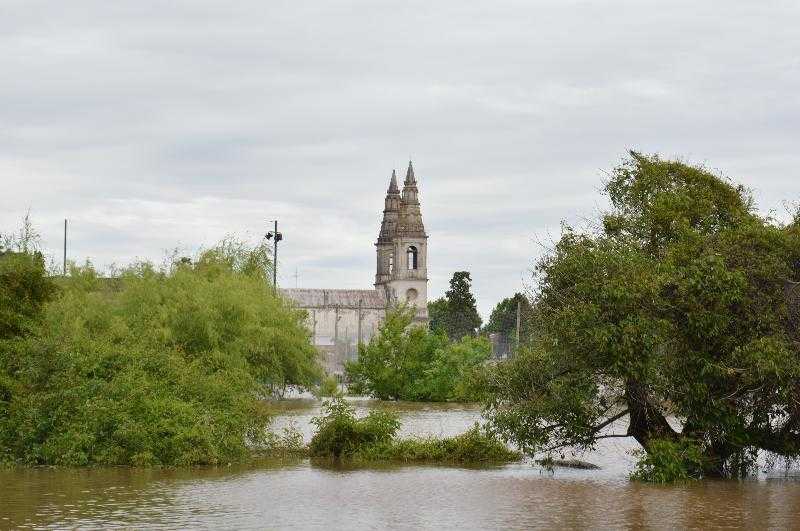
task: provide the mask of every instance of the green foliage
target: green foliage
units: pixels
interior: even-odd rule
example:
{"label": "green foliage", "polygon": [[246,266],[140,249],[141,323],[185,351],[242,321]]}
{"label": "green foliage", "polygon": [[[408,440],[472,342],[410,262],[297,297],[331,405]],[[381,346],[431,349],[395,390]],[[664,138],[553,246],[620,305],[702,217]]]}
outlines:
{"label": "green foliage", "polygon": [[17,234],[0,235],[0,349],[3,341],[26,334],[38,318],[43,304],[52,299],[57,290],[55,284],[47,275],[43,256],[39,250],[39,236],[32,224],[29,213],[25,215]]}
{"label": "green foliage", "polygon": [[184,260],[161,272],[145,262],[125,269],[117,279],[100,279],[90,266],[72,268],[69,278],[63,279],[59,296],[40,308],[37,325],[2,351],[5,372],[14,378],[17,390],[0,420],[0,447],[9,458],[25,463],[70,465],[117,464],[140,466],[214,464],[242,460],[267,443],[265,435],[269,417],[259,397],[292,384],[310,388],[320,379],[320,369],[302,321],[304,316],[273,295],[263,270],[262,250],[224,244],[201,254],[193,264]]}
{"label": "green foliage", "polygon": [[426,328],[412,325],[414,308],[402,308],[389,312],[379,331],[366,346],[361,347],[358,361],[346,363],[347,375],[351,382],[350,390],[371,394],[380,399],[394,399],[420,401],[444,401],[470,398],[469,389],[464,386],[465,378],[477,367],[489,358],[492,349],[484,338],[465,337],[459,342],[451,343],[443,332],[430,332]]}
{"label": "green foliage", "polygon": [[436,332],[440,331],[446,333],[446,323],[448,308],[448,302],[446,298],[442,297],[441,298],[431,301],[427,305],[429,321],[429,329]]}
{"label": "green foliage", "polygon": [[417,400],[428,401],[470,401],[476,399],[475,390],[472,386],[475,375],[483,368],[484,363],[491,355],[491,346],[486,338],[465,336],[459,342],[449,342],[443,347],[438,348],[434,351],[431,359],[424,370],[423,374],[414,387],[417,394]]}
{"label": "green foliage", "polygon": [[471,291],[471,282],[470,273],[466,271],[460,271],[454,273],[450,283],[450,288],[446,293],[444,298],[437,299],[428,304],[430,328],[435,331],[443,330],[451,340],[458,340],[465,336],[474,336],[481,325],[481,319],[477,311],[475,298]]}
{"label": "green foliage", "polygon": [[510,449],[502,442],[476,424],[468,431],[458,436],[442,438],[433,437],[401,439],[363,447],[354,454],[354,459],[365,461],[440,462],[448,463],[474,463],[487,462],[498,463],[515,461],[521,459],[521,454]]}
{"label": "green foliage", "polygon": [[[4,419],[8,418],[12,404],[24,390],[23,383],[17,374],[14,352],[17,342],[37,326],[43,305],[55,295],[56,287],[46,274],[41,254],[37,252],[22,252],[24,245],[17,251],[0,251],[0,430]],[[7,448],[0,444],[0,462],[12,460]],[[7,247],[16,248],[12,244]]]}
{"label": "green foliage", "polygon": [[659,439],[651,441],[647,451],[637,451],[639,459],[634,470],[631,475],[631,479],[639,481],[655,483],[671,483],[675,482],[700,479],[705,465],[705,457],[700,447],[692,441],[687,439],[676,441]]}
{"label": "green foliage", "polygon": [[382,411],[372,411],[365,417],[356,419],[353,407],[340,397],[323,403],[323,416],[312,418],[312,423],[318,428],[309,445],[309,454],[314,457],[330,457],[337,458],[351,456],[364,446],[388,442],[393,438],[400,425],[396,415]]}
{"label": "green foliage", "polygon": [[335,376],[331,375],[327,375],[322,380],[319,386],[314,389],[314,395],[319,398],[328,397],[338,397],[342,395],[342,393],[339,388],[339,382]]}
{"label": "green foliage", "polygon": [[395,435],[400,425],[396,415],[388,412],[374,411],[361,418],[356,417],[352,406],[339,397],[323,404],[323,415],[311,421],[318,427],[308,448],[311,457],[344,458],[360,461],[405,461],[458,462],[506,462],[520,459],[520,454],[510,450],[501,442],[477,425],[465,433],[455,437],[445,438],[432,438],[396,439]]}
{"label": "green foliage", "polygon": [[[539,287],[534,302],[535,340],[487,379],[489,416],[497,430],[528,453],[567,446],[592,447],[599,438],[629,434],[649,452],[654,440],[694,440],[704,455],[703,474],[736,476],[753,468],[756,448],[787,456],[800,455],[800,349],[792,328],[786,293],[787,282],[800,280],[800,237],[795,229],[779,226],[757,215],[748,192],[703,169],[632,153],[631,158],[613,172],[605,189],[614,209],[603,218],[603,232],[583,235],[567,227],[552,253],[540,260],[534,275]],[[628,418],[629,428],[621,433],[609,420]],[[675,415],[684,425],[679,433],[665,419]]]}
{"label": "green foliage", "polygon": [[518,304],[520,309],[520,344],[526,344],[528,339],[532,334],[532,317],[533,311],[530,302],[526,296],[521,293],[516,293],[513,297],[504,299],[496,305],[491,314],[488,323],[482,328],[482,333],[487,334],[494,333],[498,333],[509,340],[514,340],[516,336],[517,314],[517,310]]}
{"label": "green foliage", "polygon": [[47,276],[42,255],[38,252],[32,253],[9,251],[4,252],[0,251],[0,341],[23,335],[34,325],[43,305],[55,295],[56,287],[52,280]]}

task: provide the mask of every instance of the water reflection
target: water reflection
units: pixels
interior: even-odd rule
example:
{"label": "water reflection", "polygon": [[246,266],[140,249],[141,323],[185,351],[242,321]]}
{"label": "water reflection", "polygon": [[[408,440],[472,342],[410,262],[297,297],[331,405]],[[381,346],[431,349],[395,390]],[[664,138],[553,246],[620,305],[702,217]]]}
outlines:
{"label": "water reflection", "polygon": [[[527,463],[481,468],[387,465],[368,467],[296,460],[266,460],[251,466],[187,470],[135,470],[122,468],[67,470],[47,469],[0,471],[0,528],[17,527],[44,528],[84,527],[173,528],[401,528],[424,527],[475,529],[504,527],[519,528],[792,528],[800,511],[800,482],[784,481],[712,482],[662,487],[631,483],[626,479],[631,459],[626,453],[628,446],[605,447],[586,458],[605,467],[599,471],[557,470],[553,475],[533,468]],[[479,411],[468,406],[396,404],[407,433],[447,435],[461,432],[479,418]],[[294,422],[306,433],[310,433],[308,420],[318,412],[317,402],[294,402],[281,405],[280,423]],[[375,405],[369,401],[356,403],[362,411]]]}

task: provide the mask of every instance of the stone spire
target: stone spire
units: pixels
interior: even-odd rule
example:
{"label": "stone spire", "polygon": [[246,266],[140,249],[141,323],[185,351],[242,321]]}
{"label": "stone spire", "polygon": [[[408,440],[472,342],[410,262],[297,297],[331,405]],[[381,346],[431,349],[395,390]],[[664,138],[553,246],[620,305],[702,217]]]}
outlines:
{"label": "stone spire", "polygon": [[409,163],[404,184],[407,185],[416,185],[416,182],[413,167],[412,162],[410,159]]}
{"label": "stone spire", "polygon": [[393,169],[389,187],[386,195],[384,212],[378,239],[378,243],[391,241],[396,234],[397,227],[402,206],[402,201],[399,188],[397,184],[396,171]]}
{"label": "stone spire", "polygon": [[410,160],[409,163],[406,175],[402,194],[403,202],[406,204],[418,204],[418,191],[413,166]]}
{"label": "stone spire", "polygon": [[412,162],[410,160],[407,171],[403,189],[398,230],[399,233],[409,236],[425,237],[425,231],[422,218],[418,196],[418,190]]}
{"label": "stone spire", "polygon": [[387,196],[389,194],[399,194],[400,192],[397,184],[396,173],[396,172],[393,168],[389,187],[387,192]]}

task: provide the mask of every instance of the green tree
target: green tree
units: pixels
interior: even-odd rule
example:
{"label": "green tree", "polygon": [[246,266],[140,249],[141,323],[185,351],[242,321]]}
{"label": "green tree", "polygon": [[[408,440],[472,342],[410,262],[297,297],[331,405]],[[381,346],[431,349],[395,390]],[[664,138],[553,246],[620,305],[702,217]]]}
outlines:
{"label": "green tree", "polygon": [[485,339],[466,337],[460,342],[451,343],[442,331],[429,332],[425,327],[412,325],[415,308],[401,307],[388,313],[378,333],[365,345],[360,348],[359,359],[355,362],[347,362],[346,367],[351,392],[364,392],[384,400],[391,399],[422,401],[445,401],[469,398],[469,389],[465,384],[466,378],[490,356],[490,345]]}
{"label": "green tree", "polygon": [[443,331],[446,333],[445,323],[448,311],[448,301],[443,297],[439,298],[429,302],[427,306],[428,310],[429,326],[432,331]]}
{"label": "green tree", "polygon": [[[601,233],[580,234],[567,227],[553,252],[541,260],[536,269],[535,321],[537,328],[534,344],[489,377],[489,414],[496,429],[530,453],[572,446],[586,449],[605,437],[634,437],[648,454],[659,453],[640,468],[653,477],[736,476],[752,470],[759,449],[792,458],[800,454],[800,361],[796,332],[792,332],[786,294],[786,283],[799,280],[800,241],[797,232],[759,216],[747,191],[701,168],[631,152],[631,157],[613,172],[605,188],[613,209],[603,217]],[[673,415],[682,426],[677,430],[666,419]],[[671,459],[672,470],[653,470]],[[685,472],[675,473],[675,464]]]}
{"label": "green tree", "polygon": [[471,291],[471,282],[470,273],[466,271],[456,271],[450,281],[450,289],[445,293],[444,304],[440,301],[434,301],[435,320],[434,327],[443,329],[451,339],[458,340],[467,335],[475,335],[481,325],[482,321],[477,311],[475,298]]}
{"label": "green tree", "polygon": [[526,296],[521,293],[516,293],[513,297],[504,299],[496,305],[491,314],[488,322],[481,331],[485,334],[498,333],[512,342],[516,338],[517,315],[517,308],[520,307],[520,343],[525,344],[530,336],[532,327],[532,308],[530,302]]}

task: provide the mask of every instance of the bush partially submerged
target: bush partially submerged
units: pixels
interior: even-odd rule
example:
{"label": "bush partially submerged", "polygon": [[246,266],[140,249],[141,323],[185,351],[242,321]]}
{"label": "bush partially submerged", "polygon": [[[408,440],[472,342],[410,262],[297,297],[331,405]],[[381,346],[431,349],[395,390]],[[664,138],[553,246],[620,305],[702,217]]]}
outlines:
{"label": "bush partially submerged", "polygon": [[[170,466],[226,463],[247,458],[254,448],[264,447],[269,416],[259,397],[290,384],[309,387],[319,381],[320,369],[302,321],[303,315],[275,297],[267,279],[263,248],[247,249],[229,242],[201,254],[195,261],[183,260],[163,271],[145,263],[125,269],[113,282],[98,277],[90,266],[73,268],[69,277],[60,280],[60,295],[43,305],[17,308],[11,304],[20,297],[3,298],[2,315],[19,315],[20,326],[0,340],[0,458],[28,464]],[[16,263],[20,258],[7,254],[0,262]]]}
{"label": "bush partially submerged", "polygon": [[388,412],[373,411],[363,418],[356,418],[353,408],[341,398],[324,404],[324,414],[312,420],[318,429],[311,442],[309,452],[312,457],[346,458],[358,461],[397,461],[410,462],[415,461],[465,463],[474,462],[507,462],[521,459],[521,454],[510,450],[500,441],[477,425],[461,435],[445,438],[420,438],[396,439],[395,435],[400,425],[396,415]]}
{"label": "bush partially submerged", "polygon": [[511,450],[503,443],[476,424],[468,431],[458,436],[442,438],[429,437],[425,438],[412,438],[389,441],[385,443],[363,447],[353,456],[357,459],[368,461],[375,461],[382,460],[412,462],[416,461],[433,462],[468,463],[491,462],[497,463],[515,461],[521,459],[521,454]]}
{"label": "bush partially submerged", "polygon": [[696,480],[701,478],[706,459],[700,447],[692,441],[686,439],[675,441],[661,439],[651,441],[647,451],[642,451],[635,452],[639,459],[634,470],[631,475],[631,479],[647,482],[658,483],[670,483],[679,481]]}
{"label": "bush partially submerged", "polygon": [[364,418],[356,418],[353,407],[342,399],[336,399],[324,403],[323,407],[324,415],[311,420],[318,428],[309,445],[310,455],[316,457],[333,457],[352,456],[361,448],[379,443],[390,442],[399,428],[399,421],[394,414],[382,411],[372,411]]}

